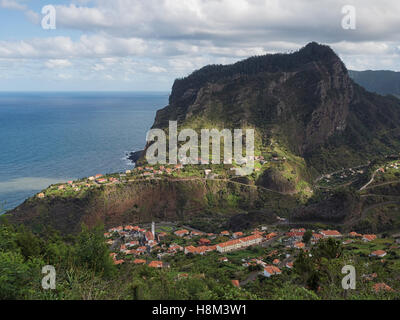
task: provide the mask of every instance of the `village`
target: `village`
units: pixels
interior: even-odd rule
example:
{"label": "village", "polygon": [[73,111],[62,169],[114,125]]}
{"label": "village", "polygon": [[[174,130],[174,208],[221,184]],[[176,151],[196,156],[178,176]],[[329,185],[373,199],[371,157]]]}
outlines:
{"label": "village", "polygon": [[[121,184],[138,181],[152,179],[172,178],[213,179],[228,179],[236,176],[236,169],[241,167],[235,164],[207,165],[201,165],[195,166],[180,163],[173,165],[139,166],[121,173],[107,174],[99,174],[74,181],[53,185],[36,195],[37,198],[42,199],[53,196],[74,196],[85,191],[103,186],[107,186]],[[262,166],[268,165],[268,163],[278,163],[286,161],[285,157],[280,157],[273,155],[268,161],[262,156],[254,156],[255,166],[254,172],[259,174],[262,170]],[[200,157],[198,161],[203,161]]]}
{"label": "village", "polygon": [[[373,247],[378,238],[375,234],[361,234],[354,232],[343,234],[336,230],[307,230],[303,228],[293,228],[285,232],[274,230],[269,226],[263,226],[247,231],[232,232],[225,230],[218,234],[202,232],[188,227],[168,225],[169,226],[160,226],[157,230],[154,221],[148,230],[142,227],[129,225],[111,228],[104,235],[106,243],[110,246],[111,256],[116,265],[130,264],[139,265],[146,265],[151,268],[168,268],[172,267],[170,257],[177,256],[179,260],[189,256],[198,256],[203,257],[210,256],[219,264],[235,263],[237,268],[244,271],[242,279],[232,279],[232,285],[239,287],[247,283],[259,275],[267,278],[276,277],[285,272],[291,272],[296,258],[301,251],[309,253],[312,247],[322,240],[331,238],[338,239],[344,246],[356,243]],[[370,249],[368,256],[372,259],[383,259],[388,253],[385,249]],[[390,245],[390,249],[399,249],[400,235],[394,242],[397,246]],[[390,289],[387,285],[378,283],[379,288]],[[372,281],[376,276],[365,274],[364,278],[370,277]],[[260,250],[254,252],[255,248],[263,250],[264,254],[260,255]],[[187,276],[187,272],[182,274]]]}

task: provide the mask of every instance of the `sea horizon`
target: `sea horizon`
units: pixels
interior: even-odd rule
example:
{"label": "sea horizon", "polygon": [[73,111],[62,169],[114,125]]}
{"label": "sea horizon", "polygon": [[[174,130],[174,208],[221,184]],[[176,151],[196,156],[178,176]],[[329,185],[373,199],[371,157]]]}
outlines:
{"label": "sea horizon", "polygon": [[0,157],[0,209],[11,210],[49,185],[101,173],[121,172],[134,166],[126,157],[131,153],[144,147],[146,133],[153,123],[156,111],[168,104],[169,92],[151,91],[46,91],[0,91],[0,132],[3,142]]}

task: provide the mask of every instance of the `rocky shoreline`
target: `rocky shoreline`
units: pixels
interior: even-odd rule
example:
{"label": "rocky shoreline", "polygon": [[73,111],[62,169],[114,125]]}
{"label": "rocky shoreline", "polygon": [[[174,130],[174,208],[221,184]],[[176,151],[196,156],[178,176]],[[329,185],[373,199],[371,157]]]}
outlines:
{"label": "rocky shoreline", "polygon": [[126,155],[128,156],[127,159],[131,161],[132,161],[133,164],[136,164],[136,162],[142,155],[144,151],[145,150],[140,150],[138,151],[130,152],[130,153]]}

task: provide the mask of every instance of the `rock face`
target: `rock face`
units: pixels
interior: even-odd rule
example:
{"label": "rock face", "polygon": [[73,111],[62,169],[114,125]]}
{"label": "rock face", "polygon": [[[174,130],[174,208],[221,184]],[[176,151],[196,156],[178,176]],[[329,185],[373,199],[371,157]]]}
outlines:
{"label": "rock face", "polygon": [[[146,181],[134,182],[121,186],[116,185],[104,187],[94,190],[81,198],[62,198],[58,197],[41,199],[35,198],[29,199],[6,215],[9,222],[17,225],[24,224],[36,232],[44,234],[49,228],[58,230],[64,234],[79,232],[82,223],[90,227],[100,223],[108,227],[114,227],[121,224],[142,223],[149,223],[153,221],[184,221],[200,214],[206,210],[213,209],[217,211],[223,209],[231,212],[244,211],[265,208],[273,209],[278,207],[288,212],[296,205],[296,199],[290,196],[281,195],[236,184],[232,182],[205,180],[150,180]],[[235,204],[230,200],[232,196],[241,201]]]}
{"label": "rock face", "polygon": [[[399,136],[400,120],[400,101],[393,98],[379,96],[366,91],[351,80],[345,66],[331,48],[315,43],[311,43],[293,54],[278,54],[255,57],[227,66],[215,65],[205,67],[184,78],[175,81],[168,106],[158,111],[153,128],[167,128],[169,120],[177,120],[181,126],[189,126],[195,129],[209,126],[228,128],[254,127],[263,139],[263,144],[267,145],[271,137],[288,147],[293,153],[306,159],[310,165],[320,171],[328,167],[338,167],[365,159],[365,153],[372,154],[382,153],[394,148],[400,150]],[[385,135],[380,134],[385,129]]]}

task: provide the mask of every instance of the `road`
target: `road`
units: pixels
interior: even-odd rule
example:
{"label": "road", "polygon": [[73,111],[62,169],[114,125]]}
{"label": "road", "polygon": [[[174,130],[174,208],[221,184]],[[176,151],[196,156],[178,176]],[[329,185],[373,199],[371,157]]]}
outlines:
{"label": "road", "polygon": [[376,175],[379,170],[378,168],[376,171],[375,170],[369,182],[362,187],[361,187],[359,191],[363,191],[365,189],[372,183],[373,183],[374,180]]}

